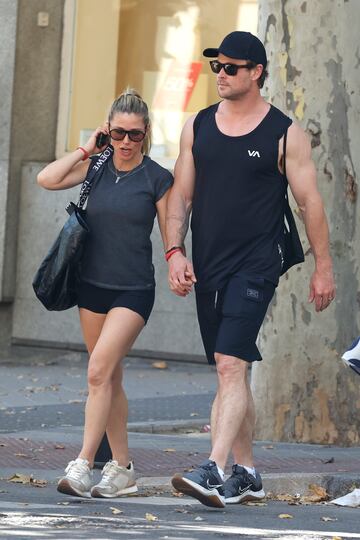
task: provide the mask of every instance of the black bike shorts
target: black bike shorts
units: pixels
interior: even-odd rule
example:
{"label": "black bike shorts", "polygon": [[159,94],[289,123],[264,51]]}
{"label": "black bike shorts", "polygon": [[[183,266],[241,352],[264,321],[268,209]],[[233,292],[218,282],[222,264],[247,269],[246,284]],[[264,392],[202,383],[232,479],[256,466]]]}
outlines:
{"label": "black bike shorts", "polygon": [[96,313],[105,314],[115,307],[124,307],[136,312],[143,318],[146,324],[153,308],[155,297],[155,289],[133,290],[121,290],[107,289],[95,286],[89,283],[82,281],[79,286],[78,295],[78,307],[86,309]]}
{"label": "black bike shorts", "polygon": [[263,278],[242,273],[237,273],[232,276],[224,287],[218,291],[206,292],[196,291],[196,300],[199,325],[202,339],[209,364],[215,364],[214,352],[237,357],[248,362],[263,360],[256,344],[257,336],[266,314],[267,309],[275,291],[275,285]]}

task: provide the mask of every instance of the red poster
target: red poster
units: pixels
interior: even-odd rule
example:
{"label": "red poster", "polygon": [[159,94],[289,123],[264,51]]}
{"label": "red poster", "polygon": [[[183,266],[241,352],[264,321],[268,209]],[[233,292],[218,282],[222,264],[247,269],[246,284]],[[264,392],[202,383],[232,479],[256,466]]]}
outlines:
{"label": "red poster", "polygon": [[202,62],[194,62],[186,64],[174,60],[170,66],[167,73],[163,84],[156,94],[151,108],[157,109],[170,110],[185,111],[190,99],[201,70]]}

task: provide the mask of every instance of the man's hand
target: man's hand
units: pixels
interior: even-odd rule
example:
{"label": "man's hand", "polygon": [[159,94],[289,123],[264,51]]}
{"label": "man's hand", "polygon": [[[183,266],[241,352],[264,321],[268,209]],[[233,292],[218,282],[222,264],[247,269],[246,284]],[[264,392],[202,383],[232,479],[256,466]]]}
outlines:
{"label": "man's hand", "polygon": [[169,268],[169,272],[168,277],[170,289],[177,295],[183,297],[187,296],[192,289],[193,284],[197,281],[194,272],[191,262],[179,251],[173,254],[168,262]]}
{"label": "man's hand", "polygon": [[310,282],[310,288],[309,301],[310,303],[315,302],[315,308],[317,313],[327,308],[335,297],[335,284],[331,265],[327,265],[323,267],[317,267],[312,275]]}

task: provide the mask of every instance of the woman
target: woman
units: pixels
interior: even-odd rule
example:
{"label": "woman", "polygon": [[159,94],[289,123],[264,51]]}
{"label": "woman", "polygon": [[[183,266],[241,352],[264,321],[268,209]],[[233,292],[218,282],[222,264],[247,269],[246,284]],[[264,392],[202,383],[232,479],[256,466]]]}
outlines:
{"label": "woman", "polygon": [[[146,323],[153,307],[155,286],[150,235],[156,214],[165,246],[165,214],[168,191],[174,181],[171,173],[147,157],[150,146],[150,125],[147,105],[133,89],[127,89],[112,105],[107,126],[97,128],[84,146],[46,166],[38,175],[38,184],[47,189],[54,190],[70,188],[83,182],[91,162],[90,155],[98,151],[96,141],[100,133],[108,134],[114,150],[113,156],[103,166],[99,175],[95,177],[87,203],[87,221],[90,231],[81,266],[81,280],[78,293],[78,304],[82,331],[89,355],[88,378],[89,393],[86,405],[83,445],[78,457],[69,463],[58,485],[58,491],[75,496],[114,497],[137,492],[133,463],[129,461],[127,433],[127,400],[122,384],[122,361]],[[92,487],[92,470],[95,454],[106,430],[113,457],[104,467],[101,482]]]}

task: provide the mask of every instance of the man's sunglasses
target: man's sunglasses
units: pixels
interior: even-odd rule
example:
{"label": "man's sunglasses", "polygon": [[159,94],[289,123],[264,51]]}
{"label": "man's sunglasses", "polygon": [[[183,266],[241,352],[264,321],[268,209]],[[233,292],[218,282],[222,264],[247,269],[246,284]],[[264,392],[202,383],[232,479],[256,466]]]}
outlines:
{"label": "man's sunglasses", "polygon": [[255,66],[254,65],[253,63],[249,63],[240,65],[229,63],[222,63],[216,60],[209,61],[212,71],[217,74],[220,73],[221,69],[224,69],[226,75],[231,76],[235,76],[237,73],[239,69],[251,69]]}
{"label": "man's sunglasses", "polygon": [[120,141],[124,140],[127,134],[129,138],[129,139],[134,142],[140,142],[145,138],[146,132],[146,131],[139,130],[135,129],[130,130],[126,130],[122,128],[114,128],[109,131],[110,136],[113,140]]}

